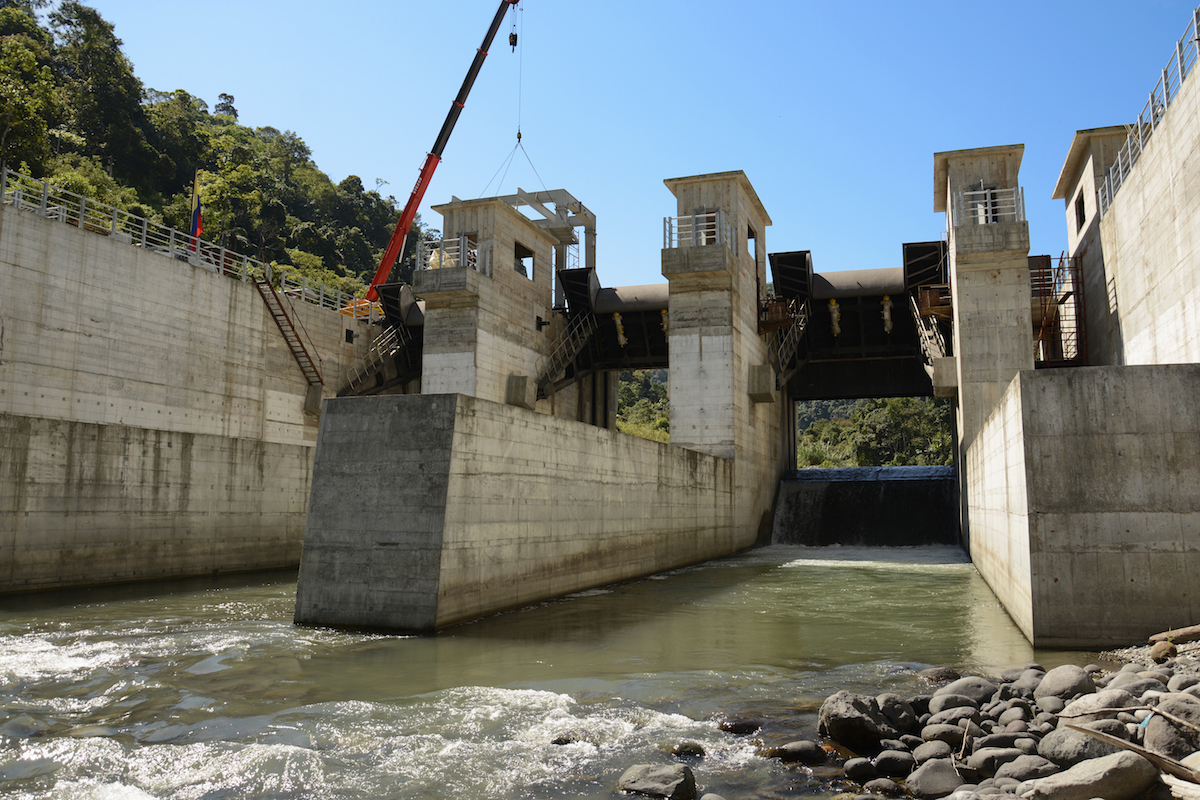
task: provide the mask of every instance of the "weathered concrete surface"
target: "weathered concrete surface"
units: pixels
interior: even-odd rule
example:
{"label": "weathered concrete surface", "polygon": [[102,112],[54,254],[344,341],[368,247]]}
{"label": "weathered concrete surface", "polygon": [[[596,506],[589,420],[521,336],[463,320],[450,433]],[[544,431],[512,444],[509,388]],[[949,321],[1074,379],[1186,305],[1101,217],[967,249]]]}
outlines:
{"label": "weathered concrete surface", "polygon": [[[0,407],[0,592],[293,565],[297,563],[317,423],[303,411],[309,387],[252,285],[27,212],[0,205]],[[344,328],[359,325],[334,312],[296,302],[295,311],[317,347],[332,396],[341,371],[368,347],[370,335],[346,345]]]}
{"label": "weathered concrete surface", "polygon": [[968,452],[967,502],[971,518],[970,553],[977,568],[1029,639],[1039,646],[1095,647],[1138,640],[1152,633],[1189,624],[1200,615],[1200,406],[1194,400],[1200,381],[1200,364],[1130,367],[1102,367],[1020,372]]}
{"label": "weathered concrete surface", "polygon": [[790,473],[780,484],[774,514],[772,542],[776,544],[882,546],[897,546],[958,543],[958,505],[953,467],[877,467],[853,469],[805,469]]}
{"label": "weathered concrete surface", "polygon": [[1190,78],[1183,83],[1099,225],[1104,263],[1110,286],[1109,303],[1118,320],[1109,335],[1117,340],[1111,346],[1126,364],[1200,363],[1200,180],[1200,81]]}
{"label": "weathered concrete surface", "polygon": [[755,544],[759,519],[770,505],[735,491],[738,464],[725,459],[465,395],[418,395],[335,399],[325,402],[297,597],[296,622],[326,625],[430,631],[491,612],[729,554]]}

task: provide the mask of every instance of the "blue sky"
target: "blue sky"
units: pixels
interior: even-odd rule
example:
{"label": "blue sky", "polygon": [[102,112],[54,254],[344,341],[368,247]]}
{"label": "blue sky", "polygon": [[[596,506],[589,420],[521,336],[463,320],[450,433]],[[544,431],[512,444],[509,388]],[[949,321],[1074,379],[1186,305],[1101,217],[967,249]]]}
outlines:
{"label": "blue sky", "polygon": [[[1049,198],[1075,130],[1133,122],[1192,15],[1192,0],[1013,1],[1006,4],[659,0],[637,4],[547,0],[521,0],[518,53],[507,47],[508,21],[501,30],[426,196],[422,217],[439,227],[432,204],[480,195],[514,148],[518,119],[535,172],[519,151],[502,186],[493,182],[486,195],[545,188],[567,188],[598,216],[598,268],[604,286],[660,282],[661,219],[675,211],[665,178],[738,169],[746,172],[775,223],[766,233],[767,251],[812,250],[817,271],[900,266],[901,243],[939,238],[945,215],[933,213],[933,154],[939,151],[1018,143],[1027,146],[1021,171],[1034,253],[1058,254],[1065,246],[1064,205]],[[95,0],[91,3],[112,23],[145,86],[162,90],[185,89],[215,106],[219,92],[234,95],[242,124],[294,130],[309,144],[315,161],[335,182],[352,173],[405,201],[499,0],[353,0],[340,4],[274,0],[209,0],[198,14],[193,4]]]}

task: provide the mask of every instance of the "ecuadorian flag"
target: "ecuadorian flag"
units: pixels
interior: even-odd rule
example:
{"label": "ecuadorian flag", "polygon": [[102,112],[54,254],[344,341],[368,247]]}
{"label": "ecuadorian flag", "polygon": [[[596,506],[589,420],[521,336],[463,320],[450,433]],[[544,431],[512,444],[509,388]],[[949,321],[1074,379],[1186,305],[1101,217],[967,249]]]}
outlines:
{"label": "ecuadorian flag", "polygon": [[199,237],[203,231],[202,216],[202,207],[199,194],[198,179],[198,171],[194,180],[193,193],[191,207],[191,220],[190,231],[191,243],[190,247],[192,251],[196,251]]}

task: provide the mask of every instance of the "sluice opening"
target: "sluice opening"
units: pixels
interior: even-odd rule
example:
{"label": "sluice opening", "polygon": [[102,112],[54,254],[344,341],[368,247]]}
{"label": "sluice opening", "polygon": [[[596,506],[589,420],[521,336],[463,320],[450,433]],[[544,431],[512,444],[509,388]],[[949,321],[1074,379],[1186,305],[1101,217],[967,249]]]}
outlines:
{"label": "sluice opening", "polygon": [[953,465],[953,410],[948,400],[922,397],[902,397],[885,399],[823,400],[798,402],[796,469],[784,476],[777,499],[772,528],[772,543],[814,546],[903,546],[959,543],[959,519],[955,469]]}

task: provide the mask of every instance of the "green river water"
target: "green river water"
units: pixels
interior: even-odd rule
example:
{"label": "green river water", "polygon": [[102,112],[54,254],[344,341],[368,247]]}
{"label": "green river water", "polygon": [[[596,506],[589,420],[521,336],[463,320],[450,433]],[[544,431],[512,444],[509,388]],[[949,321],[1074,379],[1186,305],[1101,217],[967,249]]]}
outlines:
{"label": "green river water", "polygon": [[[912,669],[938,664],[981,670],[1020,666],[1035,658],[1048,668],[1088,655],[1032,651],[960,550],[944,547],[878,549],[776,546],[491,617],[428,637],[369,635],[293,626],[294,572],[0,599],[0,797],[110,800],[256,798],[615,798],[617,778],[632,763],[670,763],[672,748],[684,741],[702,744],[707,755],[692,763],[699,786],[728,798],[831,797],[848,787],[827,776],[759,756],[760,748],[816,735],[816,708],[834,690],[916,693],[924,688]],[[720,730],[722,719],[749,717],[764,720],[760,733],[741,737]]]}

